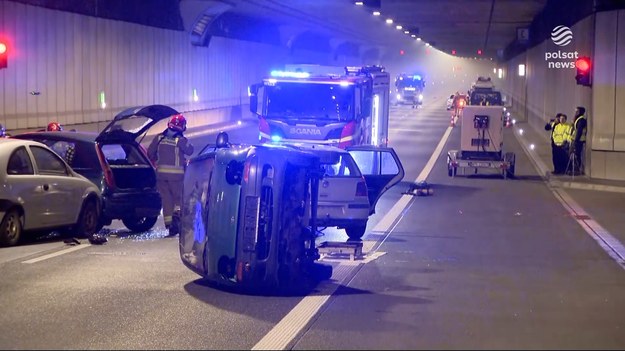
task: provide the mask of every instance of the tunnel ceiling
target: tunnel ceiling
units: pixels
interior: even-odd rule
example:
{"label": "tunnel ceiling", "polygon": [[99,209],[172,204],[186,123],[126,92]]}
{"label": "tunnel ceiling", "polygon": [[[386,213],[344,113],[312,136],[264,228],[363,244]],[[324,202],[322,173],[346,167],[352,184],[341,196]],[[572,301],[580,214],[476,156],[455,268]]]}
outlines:
{"label": "tunnel ceiling", "polygon": [[[478,56],[478,50],[482,51],[482,57],[497,57],[498,50],[502,50],[517,38],[517,28],[528,28],[532,21],[545,7],[548,0],[363,0],[363,6],[355,6],[355,0],[223,0],[234,5],[229,11],[263,16],[281,23],[308,27],[337,39],[353,41],[366,45],[377,45],[395,50],[408,49],[413,46],[428,42],[438,49],[450,53],[455,50],[457,56],[470,57]],[[422,38],[422,43],[418,43],[412,34]],[[389,24],[385,23],[387,18],[392,18],[395,23]],[[380,11],[380,16],[373,16],[373,11]],[[403,26],[401,30],[396,29],[397,24]]]}
{"label": "tunnel ceiling", "polygon": [[[496,58],[499,50],[503,50],[517,39],[517,30],[531,25],[548,3],[552,5],[551,14],[570,11],[573,1],[559,0],[362,0],[363,6],[355,6],[355,0],[128,0],[10,0],[34,5],[108,18],[179,30],[190,30],[189,26],[208,11],[213,19],[223,14],[220,30],[228,30],[231,35],[243,36],[256,30],[258,23],[272,23],[271,33],[254,36],[255,40],[265,40],[267,35],[273,39],[281,26],[301,28],[301,33],[312,31],[334,43],[352,42],[363,47],[377,47],[381,50],[410,50],[427,41],[437,49],[450,53],[454,50],[458,57],[476,57],[480,49],[484,58]],[[256,18],[255,24],[236,30],[237,18]],[[593,0],[595,4],[618,2],[623,0]],[[423,39],[421,43],[410,37],[413,34]],[[393,18],[394,24],[384,23],[387,18]],[[281,38],[284,45],[293,38]],[[380,11],[380,16],[373,16],[373,11]],[[396,30],[396,25],[402,25],[402,30]],[[589,0],[579,1],[582,3],[593,3]]]}

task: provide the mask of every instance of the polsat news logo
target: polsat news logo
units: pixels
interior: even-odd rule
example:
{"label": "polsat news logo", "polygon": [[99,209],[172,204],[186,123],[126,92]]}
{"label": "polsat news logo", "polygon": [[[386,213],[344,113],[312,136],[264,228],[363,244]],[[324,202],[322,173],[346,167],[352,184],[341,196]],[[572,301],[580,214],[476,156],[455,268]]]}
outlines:
{"label": "polsat news logo", "polygon": [[[575,61],[579,55],[577,51],[566,51],[559,50],[551,52],[545,52],[545,60],[548,64],[548,68],[568,68],[575,69]],[[551,39],[556,46],[563,47],[569,45],[573,39],[573,34],[570,28],[564,25],[560,25],[553,28],[551,32]]]}

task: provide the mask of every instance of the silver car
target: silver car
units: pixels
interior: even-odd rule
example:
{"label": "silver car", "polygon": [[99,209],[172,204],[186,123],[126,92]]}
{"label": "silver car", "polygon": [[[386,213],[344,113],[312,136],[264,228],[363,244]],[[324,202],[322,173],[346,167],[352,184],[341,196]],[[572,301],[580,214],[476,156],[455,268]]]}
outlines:
{"label": "silver car", "polygon": [[384,192],[402,180],[404,175],[403,167],[394,149],[382,147],[362,145],[349,147],[346,149],[325,145],[295,143],[290,145],[304,151],[312,152],[320,158],[323,175],[319,183],[319,188],[317,210],[317,222],[318,226],[335,227],[344,229],[348,237],[355,240],[361,239],[365,233],[369,216],[375,213],[375,205]]}
{"label": "silver car", "polygon": [[447,100],[446,103],[446,110],[451,110],[453,106],[453,103],[455,96],[453,93]]}
{"label": "silver car", "polygon": [[101,195],[99,190],[92,182],[72,170],[61,157],[45,145],[34,141],[3,138],[0,141],[0,200],[0,246],[12,246],[19,243],[25,232],[60,229],[64,233],[81,237],[93,234],[97,229],[101,206]]}

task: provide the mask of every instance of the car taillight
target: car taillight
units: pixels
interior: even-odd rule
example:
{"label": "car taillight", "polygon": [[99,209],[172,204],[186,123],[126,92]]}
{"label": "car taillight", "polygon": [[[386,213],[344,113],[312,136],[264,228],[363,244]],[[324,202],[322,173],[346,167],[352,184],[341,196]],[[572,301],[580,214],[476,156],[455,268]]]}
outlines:
{"label": "car taillight", "polygon": [[244,163],[243,177],[243,181],[246,183],[248,183],[249,179],[249,175],[250,171],[251,163],[252,162],[248,161]]}
{"label": "car taillight", "polygon": [[360,180],[357,184],[355,196],[368,196],[368,189],[364,177],[362,177],[361,182]]}
{"label": "car taillight", "polygon": [[116,186],[114,179],[113,173],[104,156],[102,152],[99,144],[96,144],[95,149],[96,147],[96,153],[97,153],[100,164],[104,172],[104,176],[106,185],[111,189],[114,189]]}
{"label": "car taillight", "polygon": [[348,123],[342,128],[341,135],[339,141],[338,147],[341,148],[345,148],[354,144],[354,137],[356,126],[356,121],[352,121]]}

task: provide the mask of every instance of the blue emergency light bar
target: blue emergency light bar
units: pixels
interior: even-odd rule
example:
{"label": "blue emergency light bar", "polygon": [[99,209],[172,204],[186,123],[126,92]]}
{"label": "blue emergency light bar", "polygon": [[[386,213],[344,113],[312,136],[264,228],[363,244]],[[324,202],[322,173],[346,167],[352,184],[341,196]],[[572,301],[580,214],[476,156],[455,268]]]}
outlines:
{"label": "blue emergency light bar", "polygon": [[298,72],[284,71],[274,70],[269,74],[273,77],[288,78],[309,78],[310,76],[311,75],[307,72]]}

